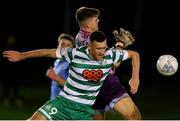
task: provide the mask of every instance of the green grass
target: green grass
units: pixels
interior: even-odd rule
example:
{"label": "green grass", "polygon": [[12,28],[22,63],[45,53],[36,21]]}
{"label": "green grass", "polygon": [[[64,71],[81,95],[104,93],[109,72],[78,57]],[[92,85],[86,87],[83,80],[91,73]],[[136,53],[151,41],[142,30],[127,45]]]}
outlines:
{"label": "green grass", "polygon": [[5,105],[3,105],[2,101],[0,104],[0,119],[3,120],[22,120],[27,119],[41,106],[49,99],[49,93],[50,87],[46,86],[48,85],[42,86],[44,85],[39,86],[35,85],[34,86],[24,85],[21,89],[21,95],[23,102],[23,106],[21,107],[17,106],[13,103],[11,102],[9,106]]}
{"label": "green grass", "polygon": [[[138,107],[142,115],[142,119],[147,120],[172,120],[176,119],[176,120],[180,119],[180,98],[179,96],[180,92],[178,84],[173,84],[175,85],[169,84],[164,84],[156,83],[158,84],[154,84],[144,87],[140,87],[140,88],[139,92],[135,95],[134,100]],[[4,106],[1,102],[0,105],[0,119],[3,120],[23,120],[27,119],[41,106],[49,99],[49,93],[50,87],[47,85],[42,85],[40,86],[33,86],[33,88],[30,86],[24,86],[21,91],[21,94],[24,102],[24,106],[22,107],[18,107],[14,105],[6,106]],[[117,113],[113,112],[108,112],[106,115],[106,119],[111,120],[117,120],[122,119]]]}

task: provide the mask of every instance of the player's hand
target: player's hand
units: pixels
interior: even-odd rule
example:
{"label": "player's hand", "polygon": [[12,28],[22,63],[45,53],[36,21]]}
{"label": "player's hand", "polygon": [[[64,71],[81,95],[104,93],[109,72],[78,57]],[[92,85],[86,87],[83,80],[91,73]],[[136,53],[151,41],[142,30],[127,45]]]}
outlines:
{"label": "player's hand", "polygon": [[51,67],[47,70],[46,75],[46,76],[50,78],[52,80],[56,80],[56,75],[54,70],[53,67]]}
{"label": "player's hand", "polygon": [[3,53],[3,57],[7,58],[8,60],[13,62],[17,62],[22,60],[22,56],[20,52],[11,50],[7,51],[3,51],[2,55]]}
{"label": "player's hand", "polygon": [[131,79],[129,82],[130,88],[130,92],[133,94],[137,93],[137,92],[139,85],[139,80]]}
{"label": "player's hand", "polygon": [[115,45],[116,50],[123,50],[124,48],[124,43],[120,41],[117,41]]}
{"label": "player's hand", "polygon": [[121,27],[118,33],[118,30],[114,30],[113,33],[114,37],[116,40],[116,42],[122,42],[124,44],[123,48],[127,48],[127,47],[135,42],[135,40],[131,33],[129,31],[122,28]]}

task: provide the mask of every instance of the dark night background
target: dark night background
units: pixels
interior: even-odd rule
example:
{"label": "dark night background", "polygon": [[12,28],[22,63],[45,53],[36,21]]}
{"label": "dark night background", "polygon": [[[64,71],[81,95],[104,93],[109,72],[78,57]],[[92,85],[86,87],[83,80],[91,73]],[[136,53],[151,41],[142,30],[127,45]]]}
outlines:
{"label": "dark night background", "polygon": [[[79,29],[74,16],[76,9],[82,6],[93,7],[98,8],[101,12],[99,25],[101,30],[107,35],[108,41],[108,45],[111,46],[115,43],[112,33],[113,30],[122,27],[130,31],[134,35],[136,42],[128,48],[139,52],[141,59],[140,80],[141,82],[138,93],[132,97],[139,108],[142,114],[143,119],[180,119],[180,100],[179,93],[180,95],[179,83],[180,85],[179,71],[174,75],[169,77],[165,77],[159,74],[156,69],[156,62],[159,56],[165,54],[170,54],[176,57],[179,62],[180,57],[178,53],[180,51],[178,43],[179,39],[179,31],[180,25],[179,20],[180,16],[179,12],[180,10],[178,2],[174,0],[168,1],[159,1],[151,0],[147,1],[143,0],[98,0],[100,1],[92,0],[61,0],[58,2],[35,2],[29,1],[19,2],[0,2],[0,53],[4,50],[12,49],[20,51],[26,51],[34,49],[47,48],[55,48],[57,45],[57,38],[59,34],[63,32],[68,33],[74,36],[76,35]],[[0,119],[24,119],[29,117],[40,106],[49,99],[50,81],[45,75],[46,71],[53,63],[55,59],[49,58],[42,58],[30,59],[15,63],[8,62],[1,54],[0,61],[1,72],[0,73],[0,94],[2,101],[4,82],[8,83],[8,85],[19,85],[20,93],[25,105],[20,109],[19,113],[24,111],[23,109],[28,110],[26,115],[13,116],[13,112],[3,113],[4,110],[12,110],[0,105]],[[120,77],[127,87],[128,80],[131,72],[131,68],[128,61],[123,63],[119,70],[118,70]],[[11,36],[14,37],[16,41],[12,48],[6,46],[6,42],[7,38]],[[26,108],[30,105],[34,105],[30,108]]]}

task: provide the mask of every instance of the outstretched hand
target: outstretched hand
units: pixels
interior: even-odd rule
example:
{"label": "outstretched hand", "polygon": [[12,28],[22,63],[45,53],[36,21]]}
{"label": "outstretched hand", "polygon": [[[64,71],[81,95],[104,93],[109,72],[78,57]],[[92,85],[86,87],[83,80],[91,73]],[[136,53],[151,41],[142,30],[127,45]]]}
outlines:
{"label": "outstretched hand", "polygon": [[3,57],[7,58],[9,61],[16,62],[20,61],[22,58],[22,57],[21,53],[17,51],[10,50],[8,51],[3,51],[2,55],[3,53]]}
{"label": "outstretched hand", "polygon": [[134,43],[135,41],[134,37],[132,35],[129,31],[122,28],[121,27],[119,33],[118,30],[114,30],[113,33],[114,37],[116,40],[116,42],[123,42],[124,46],[122,47],[125,48]]}

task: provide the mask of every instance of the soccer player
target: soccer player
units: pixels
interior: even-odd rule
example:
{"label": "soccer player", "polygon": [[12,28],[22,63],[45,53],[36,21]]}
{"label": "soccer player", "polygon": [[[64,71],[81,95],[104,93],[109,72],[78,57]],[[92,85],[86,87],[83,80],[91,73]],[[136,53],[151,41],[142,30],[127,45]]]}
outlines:
{"label": "soccer player", "polygon": [[[102,87],[95,103],[93,107],[96,109],[98,109],[94,118],[95,119],[103,120],[104,118],[104,111],[107,111],[107,109],[112,109],[119,113],[124,119],[141,119],[141,116],[139,111],[137,107],[134,103],[133,101],[128,94],[123,85],[122,85],[117,77],[113,75],[114,73],[112,69],[111,72],[107,77],[105,80],[105,82]],[[98,25],[100,20],[99,19],[100,12],[98,9],[85,7],[80,7],[76,12],[75,17],[79,25],[80,29],[75,39],[76,41],[76,47],[84,46],[88,44],[89,42],[89,38],[90,33],[99,29]],[[119,48],[119,46],[117,46],[117,49],[123,49],[127,47],[126,43],[122,43],[122,39],[124,38],[116,38],[118,42],[117,45],[118,45],[122,48]],[[131,91],[134,95],[137,91],[138,89],[139,82],[136,83],[136,89],[131,86],[133,86],[131,82],[129,80],[129,84],[131,88]]]}
{"label": "soccer player", "polygon": [[[101,89],[94,106],[95,109],[98,109],[95,114],[93,119],[95,120],[99,119],[103,120],[104,118],[104,114],[105,108],[108,109],[113,109],[115,104],[120,100],[125,97],[129,97],[124,87],[120,84],[119,79],[111,74],[107,78],[109,82],[108,82],[106,86],[104,84],[102,89]],[[99,20],[98,17],[100,14],[99,10],[94,8],[81,7],[76,11],[76,15],[75,16],[78,23],[80,27],[80,31],[78,33],[76,37],[76,47],[87,45],[89,41],[89,34],[94,31],[97,30],[98,30],[98,24]],[[124,115],[120,109],[121,112],[117,112],[120,113],[126,119],[141,119],[139,118],[140,113],[139,113],[137,108],[134,104],[127,112],[128,112],[127,116]],[[66,79],[63,77],[65,76],[61,77],[61,74],[57,75],[54,72],[52,68],[50,70],[49,68],[47,75],[52,79],[57,81],[54,81],[51,83],[56,83],[56,87],[58,81],[62,87],[65,80],[62,79]],[[59,94],[60,89],[58,88],[50,88],[55,92],[52,98],[51,99],[55,97]],[[125,48],[124,43],[120,42],[118,42],[117,45],[121,45],[121,50],[124,46]],[[119,109],[120,108],[118,104],[117,109]],[[112,87],[113,89],[115,91],[112,91]],[[65,65],[66,65],[67,68],[67,62]],[[107,94],[104,92],[108,92]],[[67,70],[63,72],[65,72],[68,70],[66,69]],[[119,48],[119,46],[116,47]],[[58,65],[58,63],[55,64]],[[112,105],[111,106],[111,107],[108,106]],[[54,67],[57,68],[59,67]],[[110,86],[109,84],[110,81]]]}
{"label": "soccer player", "polygon": [[59,96],[54,99],[49,101],[35,112],[31,119],[38,120],[59,120],[64,119],[68,120],[72,119],[77,120],[75,119],[87,120],[91,119],[94,114],[94,111],[92,107],[99,92],[100,88],[108,74],[114,64],[127,59],[132,59],[133,69],[131,83],[133,86],[131,87],[132,91],[136,91],[137,85],[139,81],[139,68],[140,64],[139,59],[139,55],[136,51],[125,50],[117,51],[114,49],[107,49],[107,41],[105,36],[103,32],[97,31],[91,33],[89,37],[90,41],[88,45],[83,47],[78,48],[54,49],[42,49],[25,52],[11,51],[4,51],[3,56],[8,58],[8,60],[15,62],[30,58],[37,57],[53,57],[64,58],[70,63],[69,68],[69,74],[66,82]]}
{"label": "soccer player", "polygon": [[[61,86],[64,85],[66,78],[67,80],[68,72],[68,68],[69,64],[66,60],[62,60],[58,59],[54,62],[54,66],[53,68],[51,67],[48,69],[46,74],[51,80],[52,78],[51,85],[51,90],[50,99],[54,99],[58,94],[59,96],[59,94],[61,90]],[[58,40],[58,47],[64,48],[68,48],[68,47],[72,48],[74,45],[74,39],[71,35],[63,33],[59,35]],[[59,75],[61,76],[56,76]]]}

